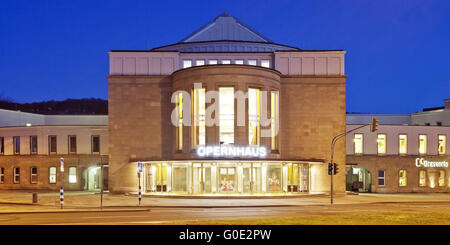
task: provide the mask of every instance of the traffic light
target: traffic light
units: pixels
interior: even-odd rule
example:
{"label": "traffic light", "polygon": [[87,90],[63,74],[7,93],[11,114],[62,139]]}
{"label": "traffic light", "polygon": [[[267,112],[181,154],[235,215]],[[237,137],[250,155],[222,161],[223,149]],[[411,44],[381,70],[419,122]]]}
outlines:
{"label": "traffic light", "polygon": [[333,165],[334,164],[330,163],[328,165],[328,175],[332,175],[333,173]]}
{"label": "traffic light", "polygon": [[338,164],[336,163],[334,163],[334,167],[333,165],[334,170],[333,174],[336,175],[337,174],[339,169],[338,168]]}
{"label": "traffic light", "polygon": [[378,120],[374,117],[372,118],[371,131],[372,132],[376,132],[374,131],[378,130],[379,122],[378,124],[379,120]]}

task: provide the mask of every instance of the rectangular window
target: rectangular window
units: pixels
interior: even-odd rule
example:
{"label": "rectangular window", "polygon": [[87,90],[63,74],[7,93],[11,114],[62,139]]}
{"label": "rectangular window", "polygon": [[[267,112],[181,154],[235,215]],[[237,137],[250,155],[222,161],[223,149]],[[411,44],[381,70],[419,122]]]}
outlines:
{"label": "rectangular window", "polygon": [[438,154],[441,155],[445,155],[446,153],[446,135],[439,135],[438,138]]}
{"label": "rectangular window", "polygon": [[279,92],[277,91],[271,91],[271,149],[274,150],[278,150],[279,140],[279,135],[278,137],[279,129]]}
{"label": "rectangular window", "polygon": [[239,65],[243,65],[244,64],[244,60],[235,60],[234,63]]}
{"label": "rectangular window", "polygon": [[439,173],[439,179],[438,183],[439,187],[441,187],[445,186],[445,172],[444,170],[440,170]]}
{"label": "rectangular window", "polygon": [[70,136],[68,136],[69,149],[69,153],[76,153],[77,151],[77,145],[76,136],[72,135]]}
{"label": "rectangular window", "polygon": [[234,87],[220,87],[219,90],[219,138],[220,144],[234,144]]}
{"label": "rectangular window", "polygon": [[268,60],[261,60],[261,66],[263,67],[270,68],[270,61]]}
{"label": "rectangular window", "polygon": [[419,186],[421,187],[425,187],[426,185],[426,171],[424,170],[419,170]]}
{"label": "rectangular window", "polygon": [[249,145],[259,145],[260,143],[260,98],[260,89],[250,88],[248,90],[248,123],[249,129],[248,127],[249,133],[248,135],[249,139]]}
{"label": "rectangular window", "polygon": [[399,186],[405,186],[407,185],[407,181],[406,170],[400,170],[399,173]]}
{"label": "rectangular window", "polygon": [[92,153],[100,153],[100,136],[96,135],[92,136]]}
{"label": "rectangular window", "polygon": [[218,60],[209,60],[208,63],[210,65],[217,65],[218,64]]}
{"label": "rectangular window", "polygon": [[402,155],[406,155],[407,153],[407,135],[405,134],[400,134],[399,137],[399,154]]}
{"label": "rectangular window", "polygon": [[69,183],[77,183],[77,168],[75,167],[69,167]]}
{"label": "rectangular window", "polygon": [[222,59],[221,64],[231,64],[231,61],[229,60],[223,60]]}
{"label": "rectangular window", "polygon": [[20,168],[16,167],[14,168],[13,169],[13,183],[18,184],[16,183],[20,183]]}
{"label": "rectangular window", "polygon": [[192,67],[192,60],[183,60],[183,68],[187,68]]}
{"label": "rectangular window", "polygon": [[37,149],[38,145],[37,141],[37,139],[38,141],[37,136],[30,136],[30,153],[33,154],[37,154]]}
{"label": "rectangular window", "polygon": [[419,135],[419,153],[420,155],[424,155],[427,154],[427,135]]}
{"label": "rectangular window", "polygon": [[52,154],[52,153],[55,154],[57,153],[57,136],[53,135],[50,135],[49,138],[49,153]]}
{"label": "rectangular window", "polygon": [[378,173],[378,186],[385,186],[385,171],[383,170],[379,170]]}
{"label": "rectangular window", "polygon": [[5,172],[4,168],[0,168],[0,184],[3,184],[4,182],[4,170]]}
{"label": "rectangular window", "polygon": [[248,60],[248,65],[256,66],[257,64],[257,60]]}
{"label": "rectangular window", "polygon": [[205,65],[205,60],[196,60],[196,66],[201,66]]}
{"label": "rectangular window", "polygon": [[354,136],[354,153],[355,155],[359,155],[363,154],[363,134],[357,133],[355,133]]}
{"label": "rectangular window", "polygon": [[377,137],[377,151],[379,155],[385,155],[386,153],[386,134],[378,134]]}
{"label": "rectangular window", "polygon": [[178,94],[177,110],[178,116],[178,124],[176,134],[177,150],[180,151],[183,149],[183,95],[180,91]]}
{"label": "rectangular window", "polygon": [[193,118],[192,116],[193,124],[193,134],[192,132],[193,147],[200,145],[205,145],[206,135],[205,118],[206,120],[205,97],[205,88],[194,88],[192,92],[193,106],[192,104],[193,110]]}
{"label": "rectangular window", "polygon": [[4,154],[4,138],[2,137],[0,137],[0,154]]}
{"label": "rectangular window", "polygon": [[38,182],[38,168],[36,167],[31,167],[30,172],[30,183],[33,184],[37,184]]}
{"label": "rectangular window", "polygon": [[56,170],[57,172],[56,167],[50,167],[49,170],[49,183],[56,183],[57,177]]}
{"label": "rectangular window", "polygon": [[13,150],[14,154],[20,154],[20,137],[18,136],[14,136],[13,139],[13,148],[14,148]]}

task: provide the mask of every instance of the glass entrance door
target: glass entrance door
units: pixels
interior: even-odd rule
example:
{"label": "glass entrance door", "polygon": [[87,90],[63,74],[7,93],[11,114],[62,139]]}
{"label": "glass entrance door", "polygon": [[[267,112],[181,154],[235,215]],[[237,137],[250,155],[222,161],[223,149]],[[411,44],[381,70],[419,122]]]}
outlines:
{"label": "glass entrance door", "polygon": [[234,167],[220,167],[219,170],[219,182],[218,184],[220,193],[221,192],[235,192],[236,190],[237,185],[236,176],[236,172]]}
{"label": "glass entrance door", "polygon": [[287,191],[290,192],[298,192],[299,190],[299,165],[294,163],[294,164],[289,163],[287,167],[287,178],[288,176],[287,183]]}
{"label": "glass entrance door", "polygon": [[170,174],[170,168],[167,164],[161,163],[154,163],[156,164],[147,165],[145,170],[146,176],[145,182],[146,191],[157,192],[168,192],[169,190]]}
{"label": "glass entrance door", "polygon": [[193,189],[194,193],[211,193],[212,191],[211,178],[211,164],[206,163],[203,163],[199,164],[194,164],[193,167]]}
{"label": "glass entrance door", "polygon": [[247,163],[243,165],[243,192],[248,193],[257,193],[261,192],[262,185],[261,170],[261,164],[259,163]]}

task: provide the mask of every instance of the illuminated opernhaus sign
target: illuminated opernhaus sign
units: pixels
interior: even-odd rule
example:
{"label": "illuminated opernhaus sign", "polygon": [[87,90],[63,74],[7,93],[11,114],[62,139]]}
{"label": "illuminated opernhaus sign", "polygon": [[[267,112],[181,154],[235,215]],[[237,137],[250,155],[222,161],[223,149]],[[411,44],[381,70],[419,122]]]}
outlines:
{"label": "illuminated opernhaus sign", "polygon": [[416,158],[416,159],[415,163],[416,167],[448,167],[449,165],[450,164],[446,161],[428,161],[423,158]]}
{"label": "illuminated opernhaus sign", "polygon": [[265,147],[253,146],[240,147],[238,146],[199,146],[196,151],[197,155],[201,157],[265,157],[267,154],[267,150]]}

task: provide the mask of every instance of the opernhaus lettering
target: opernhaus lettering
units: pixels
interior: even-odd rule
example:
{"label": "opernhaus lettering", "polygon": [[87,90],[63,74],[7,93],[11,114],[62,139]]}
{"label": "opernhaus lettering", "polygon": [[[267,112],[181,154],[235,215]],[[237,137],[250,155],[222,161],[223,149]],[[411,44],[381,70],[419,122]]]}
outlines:
{"label": "opernhaus lettering", "polygon": [[428,161],[423,158],[416,158],[416,164],[415,162],[416,167],[448,167],[449,165],[450,164],[446,161]]}
{"label": "opernhaus lettering", "polygon": [[256,147],[249,146],[245,147],[227,146],[201,146],[197,148],[197,155],[201,157],[264,157],[267,155],[267,151],[265,147]]}
{"label": "opernhaus lettering", "polygon": [[211,241],[213,234],[213,232],[194,231],[189,231],[189,229],[188,229],[184,232],[180,232],[179,239],[182,240],[205,240],[209,243]]}

